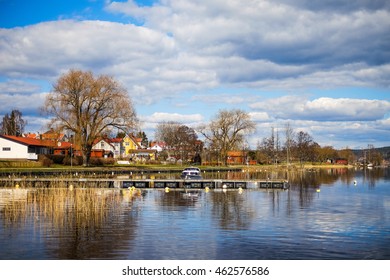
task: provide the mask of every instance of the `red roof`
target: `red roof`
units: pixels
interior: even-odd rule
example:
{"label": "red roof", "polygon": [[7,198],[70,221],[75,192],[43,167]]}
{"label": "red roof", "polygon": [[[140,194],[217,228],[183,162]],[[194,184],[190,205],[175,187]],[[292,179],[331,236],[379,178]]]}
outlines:
{"label": "red roof", "polygon": [[124,140],[121,138],[112,138],[114,139],[110,139],[108,140],[112,143],[120,143]]}
{"label": "red roof", "polygon": [[25,137],[30,138],[36,139],[37,138],[37,134],[33,133],[29,133],[25,135]]}
{"label": "red roof", "polygon": [[241,157],[245,156],[245,152],[243,151],[228,151],[227,154],[227,156],[234,157]]}
{"label": "red roof", "polygon": [[45,140],[35,139],[31,138],[14,136],[6,135],[0,135],[0,137],[22,144],[30,146],[35,146],[52,147],[56,146],[56,142],[55,141]]}
{"label": "red roof", "polygon": [[56,146],[58,146],[55,148],[64,149],[68,149],[72,146],[74,147],[72,148],[76,148],[74,144],[73,146],[72,143],[68,142],[58,142]]}

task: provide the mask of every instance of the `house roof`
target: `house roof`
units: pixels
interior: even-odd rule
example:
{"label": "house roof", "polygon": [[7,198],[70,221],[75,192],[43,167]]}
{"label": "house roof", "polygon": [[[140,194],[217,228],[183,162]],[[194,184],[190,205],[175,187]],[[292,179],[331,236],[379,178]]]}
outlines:
{"label": "house roof", "polygon": [[69,148],[73,147],[73,149],[78,149],[78,146],[69,142],[61,141],[62,142],[58,142],[55,148],[58,149],[71,149]]}
{"label": "house roof", "polygon": [[243,151],[228,151],[227,154],[227,156],[234,157],[241,157],[245,156],[245,152]]}
{"label": "house roof", "polygon": [[49,147],[53,147],[57,145],[55,141],[47,140],[43,140],[31,138],[14,136],[8,135],[0,135],[0,137],[11,141],[17,142],[17,143],[29,146],[34,146]]}
{"label": "house roof", "polygon": [[120,143],[124,140],[121,138],[112,138],[114,139],[110,139],[108,140],[112,143]]}
{"label": "house roof", "polygon": [[158,146],[163,148],[166,147],[166,143],[162,141],[154,141],[150,143],[150,147],[153,147]]}
{"label": "house roof", "polygon": [[35,133],[28,133],[24,135],[25,137],[30,138],[36,139],[38,135]]}
{"label": "house roof", "polygon": [[112,139],[106,138],[98,138],[94,140],[93,145],[95,145],[102,141],[103,141],[109,145],[113,147],[114,146],[110,143],[113,143]]}
{"label": "house roof", "polygon": [[50,130],[45,132],[40,135],[40,138],[46,140],[59,140],[64,138],[65,134],[57,132],[56,132],[52,129]]}

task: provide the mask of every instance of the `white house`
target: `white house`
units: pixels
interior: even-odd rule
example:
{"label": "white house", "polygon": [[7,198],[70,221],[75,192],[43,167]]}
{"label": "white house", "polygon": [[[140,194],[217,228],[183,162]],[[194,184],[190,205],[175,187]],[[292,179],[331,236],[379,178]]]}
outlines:
{"label": "white house", "polygon": [[114,158],[119,158],[123,156],[124,150],[122,142],[123,141],[122,138],[114,138],[109,140],[111,145],[114,147]]}
{"label": "white house", "polygon": [[53,145],[53,142],[36,139],[5,135],[0,135],[0,159],[20,159],[37,160],[39,154],[49,154],[51,149]]}
{"label": "white house", "polygon": [[156,150],[158,152],[160,152],[165,149],[166,145],[165,142],[154,142],[150,144],[152,145],[147,149]]}
{"label": "white house", "polygon": [[111,156],[115,158],[116,158],[120,157],[121,147],[121,139],[99,139],[97,140],[96,140],[92,148],[93,151],[100,151],[104,150],[104,157]]}

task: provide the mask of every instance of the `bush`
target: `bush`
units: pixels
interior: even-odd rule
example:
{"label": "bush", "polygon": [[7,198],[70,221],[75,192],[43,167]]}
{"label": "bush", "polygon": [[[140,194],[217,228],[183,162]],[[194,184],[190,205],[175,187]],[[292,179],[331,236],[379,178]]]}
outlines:
{"label": "bush", "polygon": [[68,166],[72,165],[75,166],[82,165],[83,161],[82,157],[80,156],[74,156],[72,159],[70,156],[66,156],[63,161],[64,166],[65,165],[70,165]]}
{"label": "bush", "polygon": [[46,167],[50,167],[53,163],[53,160],[51,159],[46,155],[39,155],[38,157],[38,161],[40,162],[42,166]]}
{"label": "bush", "polygon": [[115,159],[113,158],[101,158],[91,157],[90,160],[90,165],[95,166],[114,165],[115,163]]}
{"label": "bush", "polygon": [[54,164],[63,164],[63,163],[65,156],[63,155],[48,155],[46,156],[52,160]]}

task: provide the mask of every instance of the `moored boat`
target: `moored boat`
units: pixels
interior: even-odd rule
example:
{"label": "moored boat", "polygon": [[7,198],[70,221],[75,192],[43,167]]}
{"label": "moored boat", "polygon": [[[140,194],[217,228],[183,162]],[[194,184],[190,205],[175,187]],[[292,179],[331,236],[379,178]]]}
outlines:
{"label": "moored boat", "polygon": [[201,172],[199,168],[195,167],[187,167],[182,171],[181,178],[186,179],[202,179],[201,174]]}

